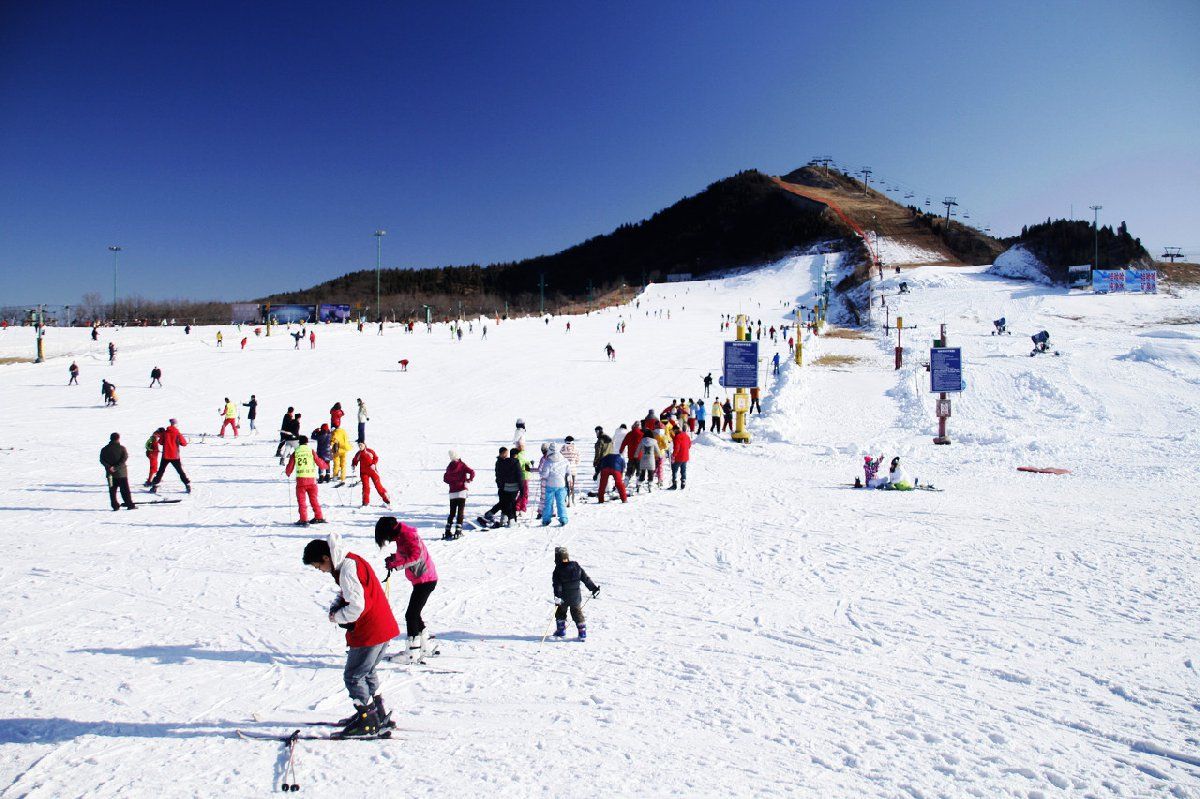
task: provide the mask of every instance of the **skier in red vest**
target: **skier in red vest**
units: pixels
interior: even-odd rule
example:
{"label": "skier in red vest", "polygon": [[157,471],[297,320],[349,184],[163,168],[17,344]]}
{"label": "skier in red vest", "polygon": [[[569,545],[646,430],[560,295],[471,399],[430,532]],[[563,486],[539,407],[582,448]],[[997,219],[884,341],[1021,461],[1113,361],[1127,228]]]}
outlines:
{"label": "skier in red vest", "polygon": [[306,545],[303,554],[303,563],[333,577],[340,590],[328,613],[328,620],[346,629],[347,658],[344,673],[344,682],[355,708],[354,713],[342,722],[345,726],[335,737],[369,737],[392,725],[383,704],[377,667],[384,657],[389,642],[400,633],[388,599],[373,569],[367,561],[358,555],[345,550],[339,534],[330,532],[326,540],[314,539]]}

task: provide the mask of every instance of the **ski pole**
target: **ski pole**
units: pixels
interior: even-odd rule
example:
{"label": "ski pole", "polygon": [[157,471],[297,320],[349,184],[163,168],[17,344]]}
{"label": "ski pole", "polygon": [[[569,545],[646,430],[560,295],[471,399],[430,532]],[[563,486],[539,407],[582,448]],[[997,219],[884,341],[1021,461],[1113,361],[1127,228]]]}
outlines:
{"label": "ski pole", "polygon": [[539,643],[539,647],[543,644],[553,629],[555,624],[557,611],[557,604],[555,604],[555,608],[552,612],[551,617],[550,624],[546,632]]}
{"label": "ski pole", "polygon": [[[288,761],[285,767],[281,789],[284,792],[297,792],[300,788],[295,775],[295,756],[297,743],[300,731],[296,730],[287,738],[286,743],[288,747]],[[288,781],[290,777],[291,782]]]}

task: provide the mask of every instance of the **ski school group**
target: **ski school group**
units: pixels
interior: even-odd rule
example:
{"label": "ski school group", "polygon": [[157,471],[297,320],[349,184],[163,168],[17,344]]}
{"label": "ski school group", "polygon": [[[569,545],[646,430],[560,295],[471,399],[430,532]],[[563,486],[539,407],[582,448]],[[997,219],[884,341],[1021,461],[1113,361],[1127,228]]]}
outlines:
{"label": "ski school group", "polygon": [[[545,527],[556,517],[560,527],[569,523],[569,508],[589,500],[628,502],[630,491],[686,490],[693,435],[704,436],[711,407],[712,433],[722,430],[722,403],[680,399],[608,434],[597,425],[591,455],[593,490],[584,493],[577,484],[583,459],[573,436],[540,445],[541,458],[534,464],[523,418],[517,420],[510,447],[500,447],[494,468],[497,502],[469,522],[464,521],[469,488],[477,473],[452,450],[443,478],[450,496],[443,540],[460,539],[464,527],[491,530],[538,522]],[[374,538],[377,547],[395,549],[383,562],[388,576],[382,582],[365,558],[347,549],[338,531],[306,543],[302,563],[332,576],[340,591],[328,611],[328,620],[344,628],[348,650],[343,679],[355,712],[337,723],[342,728],[329,738],[387,737],[394,726],[381,694],[378,669],[399,629],[385,586],[395,571],[402,571],[412,588],[405,614],[408,664],[420,665],[437,650],[432,646],[421,614],[439,579],[434,560],[416,528],[388,514],[375,521]],[[361,398],[357,400],[357,433],[353,458],[340,402],[331,407],[328,421],[303,435],[302,415],[289,406],[282,420],[275,456],[294,480],[300,526],[326,523],[317,486],[335,481],[334,488],[346,485],[346,464],[358,469],[362,508],[370,507],[373,484],[385,509],[392,501],[379,476],[377,453],[367,445],[368,409]],[[552,581],[555,605],[553,638],[565,638],[568,613],[575,624],[579,641],[587,638],[581,585],[596,596],[600,589],[563,547],[555,548]],[[169,466],[175,470],[188,494],[193,488],[182,462],[182,450],[190,444],[174,418],[151,434],[144,446],[149,468],[145,488],[155,494]],[[135,509],[128,481],[129,454],[116,432],[99,455],[105,470],[112,509]],[[227,397],[218,409],[222,425],[213,438],[240,437],[240,405]],[[259,402],[254,394],[243,406],[251,429],[256,429]],[[704,377],[705,394],[710,390],[712,376]]]}

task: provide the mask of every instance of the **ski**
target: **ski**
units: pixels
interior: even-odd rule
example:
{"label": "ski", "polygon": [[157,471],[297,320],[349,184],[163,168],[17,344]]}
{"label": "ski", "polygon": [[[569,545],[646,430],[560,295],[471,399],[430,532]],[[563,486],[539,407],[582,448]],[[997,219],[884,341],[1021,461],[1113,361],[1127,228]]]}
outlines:
{"label": "ski", "polygon": [[269,740],[287,743],[298,740],[359,740],[368,741],[389,739],[392,735],[392,729],[386,729],[372,735],[343,737],[335,733],[328,734],[304,733],[298,730],[288,735],[243,730],[239,729],[235,731],[239,738],[255,740]]}
{"label": "ski", "polygon": [[143,501],[138,503],[139,506],[143,505],[174,504],[181,503],[183,499],[160,499],[156,500]]}

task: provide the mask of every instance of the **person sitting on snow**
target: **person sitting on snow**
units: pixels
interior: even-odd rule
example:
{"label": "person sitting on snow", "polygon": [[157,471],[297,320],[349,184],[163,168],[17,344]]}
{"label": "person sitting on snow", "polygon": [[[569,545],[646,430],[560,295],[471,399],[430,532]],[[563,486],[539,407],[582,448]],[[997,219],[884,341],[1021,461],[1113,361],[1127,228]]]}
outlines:
{"label": "person sitting on snow", "polygon": [[881,455],[874,459],[869,455],[864,457],[864,470],[865,486],[868,488],[878,488],[886,482],[886,480],[877,476],[879,468],[884,457]]}
{"label": "person sitting on snow", "polygon": [[892,458],[885,488],[889,490],[911,491],[915,489],[915,483],[900,464],[900,459],[899,456]]}

